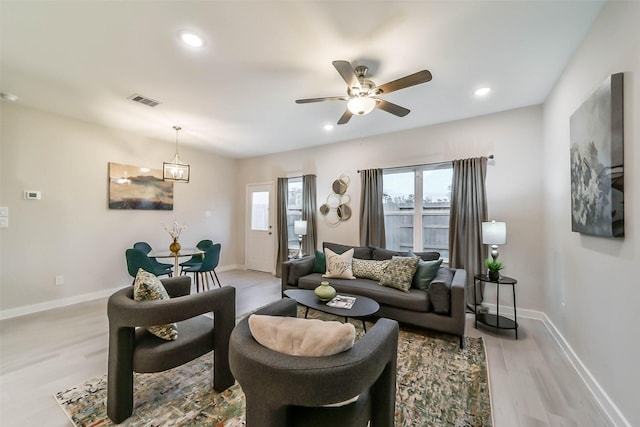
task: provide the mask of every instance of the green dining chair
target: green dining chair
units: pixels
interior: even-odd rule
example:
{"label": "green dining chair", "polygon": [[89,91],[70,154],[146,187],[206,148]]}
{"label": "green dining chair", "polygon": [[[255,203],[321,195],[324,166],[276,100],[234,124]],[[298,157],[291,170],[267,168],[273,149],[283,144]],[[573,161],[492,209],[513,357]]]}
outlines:
{"label": "green dining chair", "polygon": [[[134,249],[140,250],[147,255],[151,252],[152,248],[147,242],[136,242],[133,246]],[[154,268],[161,269],[173,268],[173,264],[163,263],[159,262],[156,258],[149,257],[150,261],[154,266]]]}
{"label": "green dining chair", "polygon": [[171,265],[167,268],[161,268],[154,266],[149,257],[142,251],[138,249],[131,248],[126,250],[125,255],[126,257],[128,273],[135,279],[139,268],[149,272],[157,276],[167,275],[172,278],[173,269]]}
{"label": "green dining chair", "polygon": [[[183,272],[185,267],[190,267],[195,266],[203,262],[203,255],[194,255],[190,259],[179,264],[181,268],[180,274],[184,273]],[[200,240],[195,246],[202,251],[206,251],[208,249],[213,246],[212,240]]]}
{"label": "green dining chair", "polygon": [[216,281],[217,279],[218,286],[222,288],[221,283],[215,271],[215,269],[218,265],[220,257],[221,248],[221,244],[217,243],[205,251],[204,257],[201,263],[195,266],[187,267],[182,270],[186,273],[193,273],[196,284],[196,291],[200,292],[200,284],[202,281],[202,290],[205,291],[205,282],[208,290],[210,289],[207,274],[208,272],[215,286]]}

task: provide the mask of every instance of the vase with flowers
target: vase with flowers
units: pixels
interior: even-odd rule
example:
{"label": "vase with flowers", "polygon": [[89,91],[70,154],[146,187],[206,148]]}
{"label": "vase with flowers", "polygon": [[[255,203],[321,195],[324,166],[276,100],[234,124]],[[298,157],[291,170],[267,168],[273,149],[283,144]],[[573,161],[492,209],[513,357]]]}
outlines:
{"label": "vase with flowers", "polygon": [[164,226],[165,229],[170,235],[173,239],[173,241],[170,245],[169,248],[171,252],[175,253],[180,252],[181,246],[178,240],[182,232],[187,227],[174,221],[169,228],[165,224]]}

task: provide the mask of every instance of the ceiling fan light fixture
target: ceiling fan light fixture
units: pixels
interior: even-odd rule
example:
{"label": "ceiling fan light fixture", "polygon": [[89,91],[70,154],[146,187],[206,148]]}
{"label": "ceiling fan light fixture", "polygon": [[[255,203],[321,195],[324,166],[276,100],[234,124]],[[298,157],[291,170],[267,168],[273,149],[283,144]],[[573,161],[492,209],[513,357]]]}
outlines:
{"label": "ceiling fan light fixture", "polygon": [[371,112],[375,108],[376,104],[376,99],[366,96],[359,96],[350,99],[347,104],[347,107],[350,112],[355,115],[365,115]]}

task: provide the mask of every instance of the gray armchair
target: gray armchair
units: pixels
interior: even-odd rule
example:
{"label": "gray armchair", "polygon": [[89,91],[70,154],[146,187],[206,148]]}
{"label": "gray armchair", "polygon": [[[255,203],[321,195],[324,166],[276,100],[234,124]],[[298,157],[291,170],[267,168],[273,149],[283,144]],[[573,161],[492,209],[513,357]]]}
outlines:
{"label": "gray armchair", "polygon": [[[226,287],[190,296],[191,280],[187,275],[161,280],[171,298],[167,300],[138,302],[133,300],[133,286],[123,289],[113,294],[108,301],[109,337],[107,414],[113,422],[120,423],[132,415],[133,407],[133,372],[146,373],[164,371],[181,365],[213,350],[214,363],[213,382],[215,391],[221,391],[233,385],[235,380],[229,368],[228,358],[229,338],[235,324],[235,287]],[[155,336],[142,327],[164,324],[177,322],[178,338],[173,341],[166,341]],[[213,313],[213,318],[201,315],[205,313]]]}
{"label": "gray armchair", "polygon": [[[370,427],[394,426],[398,325],[396,321],[383,318],[349,350],[332,356],[316,357],[293,356],[273,351],[259,344],[251,335],[247,317],[235,327],[230,340],[230,367],[246,395],[246,427],[323,426],[365,426],[371,421]],[[287,316],[296,317],[296,301],[283,299],[260,310],[256,314]],[[327,405],[348,400],[358,395],[356,402],[337,407],[322,407]]]}

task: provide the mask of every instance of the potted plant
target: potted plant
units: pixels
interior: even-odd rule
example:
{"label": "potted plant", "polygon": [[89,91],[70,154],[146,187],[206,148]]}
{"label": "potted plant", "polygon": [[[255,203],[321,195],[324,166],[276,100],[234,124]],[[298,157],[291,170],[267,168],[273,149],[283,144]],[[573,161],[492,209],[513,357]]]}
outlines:
{"label": "potted plant", "polygon": [[502,262],[496,260],[490,259],[485,260],[485,264],[489,271],[488,275],[490,280],[494,281],[498,280],[500,276],[499,271],[504,268]]}

